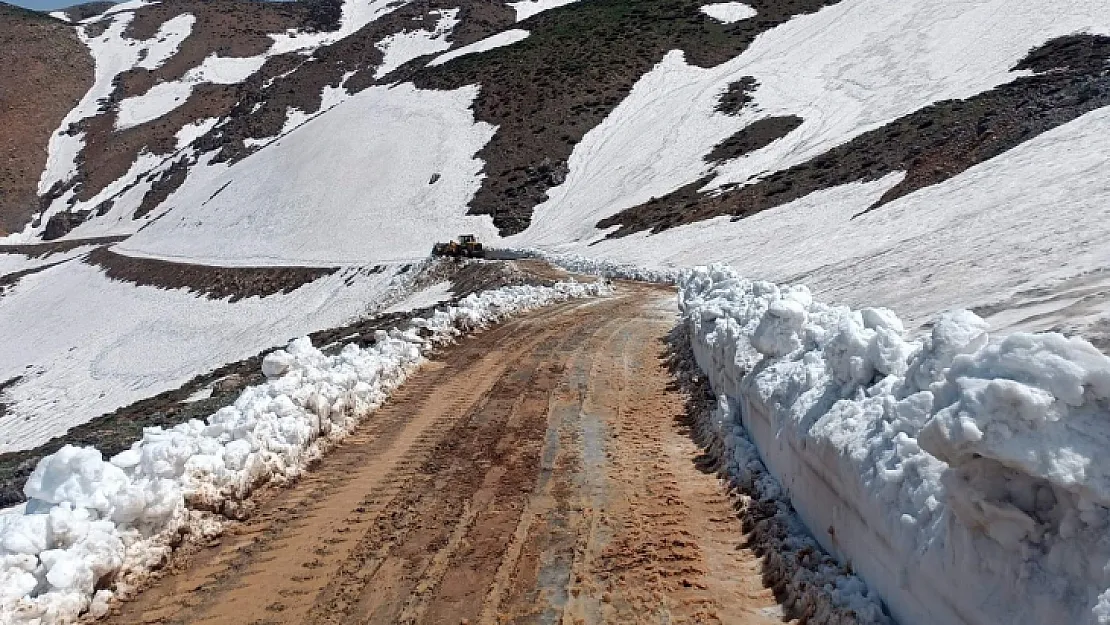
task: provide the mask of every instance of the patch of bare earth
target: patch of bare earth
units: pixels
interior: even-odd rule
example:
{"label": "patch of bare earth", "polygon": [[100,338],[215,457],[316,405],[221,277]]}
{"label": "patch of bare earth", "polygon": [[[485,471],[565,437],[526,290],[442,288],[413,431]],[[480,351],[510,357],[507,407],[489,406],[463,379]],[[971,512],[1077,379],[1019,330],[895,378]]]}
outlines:
{"label": "patch of bare earth", "polygon": [[93,84],[93,61],[86,48],[77,37],[74,29],[63,22],[39,13],[0,3],[0,236],[20,230],[39,209],[37,185],[46,163],[48,142],[66,115]]}
{"label": "patch of bare earth", "polygon": [[741,547],[742,529],[722,484],[694,464],[699,452],[683,426],[684,397],[676,391],[663,360],[664,339],[673,322],[667,291],[628,284],[616,298],[558,305],[506,323],[447,349],[413,377],[351,437],[334,449],[306,476],[289,490],[267,492],[254,501],[254,514],[208,545],[190,544],[143,594],[114,608],[113,623],[470,623],[781,622],[771,591],[762,586],[759,559]]}

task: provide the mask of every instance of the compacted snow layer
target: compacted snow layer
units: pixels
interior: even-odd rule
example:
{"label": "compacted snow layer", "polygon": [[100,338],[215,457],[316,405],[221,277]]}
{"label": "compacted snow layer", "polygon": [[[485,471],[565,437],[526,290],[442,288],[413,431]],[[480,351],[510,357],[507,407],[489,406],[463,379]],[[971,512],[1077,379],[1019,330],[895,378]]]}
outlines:
{"label": "compacted snow layer", "polygon": [[[201,536],[219,532],[219,519],[200,511],[232,512],[260,484],[294,478],[329,443],[344,437],[420,365],[427,348],[453,341],[456,337],[521,312],[573,298],[608,294],[608,285],[569,282],[550,287],[512,286],[473,295],[428,317],[414,320],[407,330],[378,331],[375,344],[366,348],[348,344],[337,356],[326,356],[303,337],[266,356],[261,365],[268,382],[245,390],[232,406],[224,407],[203,422],[196,420],[167,429],[149,428],[130,449],[105,460],[97,449],[67,446],[40,461],[24,488],[29,500],[24,509],[0,516],[0,623],[33,623],[40,625],[74,622],[82,612],[103,615],[114,592],[127,592],[143,573],[165,561],[173,539],[184,526]],[[114,590],[100,589],[105,579],[114,579]]]}
{"label": "compacted snow layer", "polygon": [[494,127],[474,120],[470,107],[478,87],[446,91],[419,90],[407,83],[390,87],[375,86],[358,93],[321,116],[312,119],[269,146],[195,186],[187,183],[164,203],[167,213],[118,247],[129,254],[222,265],[240,266],[369,264],[379,262],[407,262],[426,257],[433,242],[446,240],[471,231],[485,241],[497,237],[489,216],[467,217],[467,203],[479,187],[482,162],[474,156],[494,133]]}
{"label": "compacted snow layer", "polygon": [[457,48],[437,57],[430,62],[428,66],[437,66],[459,57],[470,54],[479,53],[516,43],[525,39],[529,36],[529,31],[522,29],[508,29],[468,45]]}
{"label": "compacted snow layer", "polygon": [[701,12],[714,19],[724,23],[732,23],[753,17],[758,13],[753,8],[746,4],[738,2],[725,2],[706,5],[699,8]]}
{"label": "compacted snow layer", "polygon": [[905,625],[1070,623],[1076,625],[1110,623],[1110,464],[1104,452],[1110,440],[1110,359],[1083,340],[1055,334],[1017,334],[991,339],[985,322],[968,311],[947,311],[934,319],[931,334],[920,341],[907,342],[902,322],[889,309],[829,306],[815,301],[807,288],[746,280],[724,265],[697,268],[681,279],[679,301],[696,359],[722,403],[719,429],[733,473],[741,474],[751,452],[741,440],[746,432],[814,536],[880,593],[895,617]]}

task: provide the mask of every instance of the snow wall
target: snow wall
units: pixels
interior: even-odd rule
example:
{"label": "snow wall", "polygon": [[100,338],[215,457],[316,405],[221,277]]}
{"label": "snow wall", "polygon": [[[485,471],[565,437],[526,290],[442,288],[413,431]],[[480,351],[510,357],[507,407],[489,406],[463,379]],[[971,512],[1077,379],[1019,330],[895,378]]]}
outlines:
{"label": "snow wall", "polygon": [[1086,341],[1057,334],[1017,334],[991,340],[985,322],[966,310],[941,313],[923,341],[907,341],[901,321],[888,309],[856,310],[814,302],[806,286],[783,287],[744,279],[727,266],[716,265],[693,270],[679,280],[679,305],[697,363],[710,380],[724,415],[716,429],[730,473],[742,473],[746,455],[741,426],[755,443],[766,466],[781,483],[798,514],[825,548],[845,562],[882,596],[893,616],[904,625],[1110,624],[1110,360]]}
{"label": "snow wall", "polygon": [[268,381],[245,389],[233,405],[220,409],[204,422],[195,420],[169,428],[147,428],[131,448],[106,460],[97,448],[67,446],[40,461],[25,486],[27,505],[0,511],[0,625],[53,625],[76,622],[84,613],[97,618],[107,613],[114,595],[132,593],[147,572],[161,565],[184,534],[218,535],[223,516],[238,517],[249,509],[248,497],[260,484],[284,482],[295,477],[330,444],[345,437],[361,420],[376,409],[422,362],[429,348],[452,342],[456,337],[529,310],[576,298],[609,295],[612,289],[605,283],[583,284],[566,281],[549,287],[510,286],[469,296],[410,323],[409,328],[377,332],[374,344],[364,349],[349,343],[336,355],[327,356],[303,337],[264,357],[261,367]]}

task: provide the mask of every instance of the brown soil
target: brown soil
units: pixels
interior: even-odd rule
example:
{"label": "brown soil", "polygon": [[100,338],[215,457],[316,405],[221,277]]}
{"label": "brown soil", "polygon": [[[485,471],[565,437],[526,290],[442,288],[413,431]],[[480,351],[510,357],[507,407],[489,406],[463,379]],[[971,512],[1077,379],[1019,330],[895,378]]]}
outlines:
{"label": "brown soil", "polygon": [[700,452],[683,427],[684,398],[675,388],[663,362],[664,339],[673,322],[668,291],[629,284],[618,298],[558,305],[461,341],[420,371],[356,432],[291,489],[260,495],[252,519],[233,525],[221,540],[181,551],[174,568],[133,601],[116,606],[109,622],[118,623],[561,623],[689,622],[781,623],[781,611],[761,581],[759,558],[741,547],[742,529],[723,486],[693,463]]}
{"label": "brown soil", "polygon": [[76,22],[99,15],[113,7],[115,2],[107,1],[97,1],[80,4],[64,9],[66,16],[71,20]]}
{"label": "brown soil", "polygon": [[37,185],[46,163],[48,141],[66,115],[92,85],[93,61],[85,46],[78,39],[73,28],[60,21],[42,14],[0,3],[0,236],[20,230],[39,208]]}

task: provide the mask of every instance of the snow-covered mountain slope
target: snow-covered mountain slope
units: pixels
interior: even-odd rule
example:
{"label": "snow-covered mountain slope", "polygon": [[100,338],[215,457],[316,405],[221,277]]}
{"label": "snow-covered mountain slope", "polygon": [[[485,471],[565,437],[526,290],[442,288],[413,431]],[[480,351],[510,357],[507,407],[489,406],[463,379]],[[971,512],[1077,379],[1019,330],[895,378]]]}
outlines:
{"label": "snow-covered mountain slope", "polygon": [[[244,0],[166,0],[61,14],[96,62],[95,81],[41,148],[48,156],[37,174],[40,214],[28,215],[3,244],[116,236],[110,263],[77,255],[45,270],[15,257],[0,306],[0,333],[59,337],[0,354],[0,383],[30,367],[46,382],[56,367],[101,380],[93,363],[131,332],[118,318],[143,319],[172,308],[173,325],[208,329],[212,313],[229,320],[211,336],[213,356],[181,367],[212,368],[228,357],[226,342],[256,347],[355,312],[354,299],[375,299],[378,281],[426,254],[433,241],[472,231],[489,243],[663,267],[727,260],[752,277],[807,282],[827,301],[890,306],[913,324],[951,306],[977,307],[999,327],[1052,328],[1096,335],[1106,324],[1104,280],[1110,95],[1110,6],[1091,0],[986,0],[974,3],[952,0],[759,0],[748,3],[600,0],[503,3],[495,0],[361,0],[261,3]],[[78,411],[76,421],[180,379],[144,375],[138,362],[105,388],[128,389]],[[24,375],[2,391],[10,413],[35,421],[48,411],[46,387]],[[313,268],[289,290],[234,295],[258,268]],[[82,358],[62,358],[77,326],[97,329]],[[150,351],[173,351],[175,338],[155,329],[146,334]],[[339,276],[387,264],[383,275],[349,284]],[[278,326],[250,321],[271,314],[286,320]]]}

